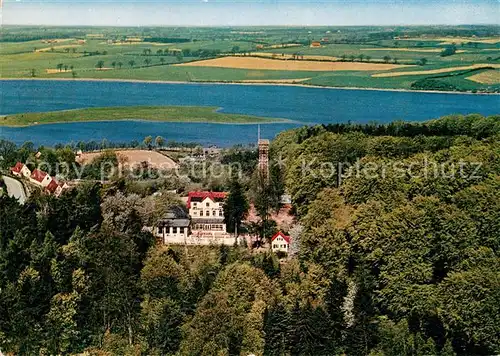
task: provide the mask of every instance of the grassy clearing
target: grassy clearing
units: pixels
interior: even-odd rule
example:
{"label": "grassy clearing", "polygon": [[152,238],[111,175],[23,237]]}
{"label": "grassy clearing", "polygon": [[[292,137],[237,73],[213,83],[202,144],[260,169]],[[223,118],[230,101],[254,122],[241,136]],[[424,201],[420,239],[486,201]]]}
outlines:
{"label": "grassy clearing", "polygon": [[49,112],[17,114],[0,117],[0,126],[7,126],[16,127],[43,124],[76,122],[122,120],[140,120],[172,122],[226,123],[241,124],[275,122],[284,120],[257,117],[253,116],[233,114],[228,114],[217,112],[215,107],[191,107],[159,106],[132,106],[128,107],[90,108],[83,109]]}
{"label": "grassy clearing", "polygon": [[[185,67],[166,65],[161,66],[157,66],[138,68],[127,68],[105,71],[98,71],[92,68],[85,71],[77,71],[78,75],[77,78],[100,79],[112,79],[158,81],[202,82],[235,82],[258,79],[260,80],[295,79],[310,78],[322,73],[310,71],[288,71],[266,70],[253,70],[226,68],[208,67]],[[72,73],[59,72],[49,75],[44,72],[37,77],[42,78],[72,78]]]}

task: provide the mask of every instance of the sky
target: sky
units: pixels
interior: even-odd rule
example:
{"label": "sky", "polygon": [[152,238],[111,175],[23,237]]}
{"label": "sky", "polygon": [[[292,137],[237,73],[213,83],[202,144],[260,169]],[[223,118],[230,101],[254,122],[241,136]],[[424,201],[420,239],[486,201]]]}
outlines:
{"label": "sky", "polygon": [[271,25],[308,26],[330,25],[335,26],[360,25],[418,25],[441,24],[500,24],[500,0],[320,0],[147,0],[3,0],[1,11],[1,22],[6,25],[53,25],[130,26],[267,26]]}

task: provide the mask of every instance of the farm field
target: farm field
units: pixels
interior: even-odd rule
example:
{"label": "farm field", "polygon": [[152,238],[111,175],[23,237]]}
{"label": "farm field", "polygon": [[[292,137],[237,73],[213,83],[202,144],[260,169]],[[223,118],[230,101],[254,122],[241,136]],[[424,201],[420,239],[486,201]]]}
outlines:
{"label": "farm field", "polygon": [[17,114],[0,117],[0,126],[10,126],[14,127],[45,124],[70,122],[124,120],[141,120],[171,122],[193,122],[216,123],[255,123],[278,122],[283,120],[277,119],[260,118],[252,116],[233,114],[227,114],[216,112],[217,108],[211,107],[194,107],[184,106],[180,107],[170,106],[128,106],[122,107],[91,108],[50,112]]}
{"label": "farm field", "polygon": [[483,68],[491,67],[492,68],[500,68],[500,64],[475,64],[470,66],[456,67],[444,68],[428,70],[420,71],[414,71],[396,72],[386,73],[374,74],[373,77],[390,77],[407,76],[418,75],[437,74],[457,71],[461,70],[465,70]]}
{"label": "farm field", "polygon": [[[175,168],[179,165],[170,158],[156,151],[142,150],[118,150],[113,152],[117,154],[120,160],[123,164],[127,164],[131,166],[135,166],[139,165],[143,162],[148,162],[148,165],[155,168],[170,169]],[[89,164],[96,158],[100,156],[103,152],[86,152],[76,158],[77,162],[83,165]]]}
{"label": "farm field", "polygon": [[[425,38],[426,40],[430,39],[443,43],[454,43],[469,42],[473,42],[491,44],[495,44],[500,42],[500,37],[496,36],[497,37],[491,37],[479,38],[475,36],[473,37],[456,37],[450,36],[452,37],[437,37]],[[416,41],[420,41],[423,39],[421,38],[404,38],[402,40]]]}
{"label": "farm field", "polygon": [[469,77],[467,77],[467,79],[478,83],[485,84],[500,84],[500,71],[498,70],[490,70],[480,73],[476,74]]}
{"label": "farm field", "polygon": [[286,60],[270,59],[250,57],[238,57],[228,56],[219,58],[180,64],[175,66],[231,68],[241,69],[262,70],[311,71],[327,72],[330,71],[381,71],[399,68],[408,66],[404,66],[393,64],[372,63],[362,62],[330,62],[299,60]]}
{"label": "farm field", "polygon": [[[402,29],[382,27],[322,27],[300,28],[258,27],[224,28],[51,28],[41,32],[35,28],[26,28],[18,26],[5,26],[0,49],[0,78],[7,79],[23,78],[46,79],[98,79],[195,82],[225,82],[290,84],[295,83],[310,85],[398,89],[410,89],[415,82],[437,74],[453,73],[464,68],[497,68],[500,63],[500,32],[498,26],[477,26],[480,36],[470,35],[474,28],[416,26]],[[452,90],[462,91],[497,92],[497,82],[469,80]],[[427,90],[443,90],[439,82],[446,80],[433,78],[434,87]]]}

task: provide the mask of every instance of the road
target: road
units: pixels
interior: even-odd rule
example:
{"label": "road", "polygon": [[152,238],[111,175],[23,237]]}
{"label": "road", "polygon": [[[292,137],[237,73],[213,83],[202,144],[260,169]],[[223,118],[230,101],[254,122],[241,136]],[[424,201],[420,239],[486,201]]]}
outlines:
{"label": "road", "polygon": [[27,199],[27,197],[23,186],[21,182],[17,180],[10,177],[4,176],[3,175],[3,179],[7,188],[7,192],[9,196],[18,199],[18,201],[22,204],[24,204]]}

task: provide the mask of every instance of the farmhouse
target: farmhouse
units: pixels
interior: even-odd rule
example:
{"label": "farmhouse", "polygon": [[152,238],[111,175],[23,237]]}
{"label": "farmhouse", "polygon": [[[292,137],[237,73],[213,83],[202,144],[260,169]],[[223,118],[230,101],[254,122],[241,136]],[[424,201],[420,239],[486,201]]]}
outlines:
{"label": "farmhouse", "polygon": [[22,162],[17,162],[15,166],[10,169],[12,174],[18,177],[22,178],[26,178],[30,183],[42,188],[44,188],[46,193],[52,194],[58,197],[65,190],[69,188],[68,184],[59,182],[54,178],[45,172],[38,169],[35,169],[32,173],[26,165],[21,163]]}
{"label": "farmhouse", "polygon": [[15,166],[11,168],[11,173],[16,176],[19,177],[23,177],[28,178],[31,176],[31,172],[28,167],[20,162],[17,162]]}
{"label": "farmhouse", "polygon": [[162,240],[162,242],[166,244],[170,242],[174,242],[183,243],[185,242],[189,234],[190,219],[188,215],[182,207],[176,206],[171,208],[169,212],[159,221],[156,227],[155,235]]}
{"label": "farmhouse", "polygon": [[192,221],[191,229],[193,235],[212,237],[226,235],[226,225],[224,222],[223,202],[227,194],[224,192],[189,192],[187,204]]}
{"label": "farmhouse", "polygon": [[273,252],[284,252],[288,253],[290,245],[290,240],[291,242],[290,236],[285,235],[284,233],[280,231],[273,236],[271,240],[271,247]]}
{"label": "farmhouse", "polygon": [[34,185],[40,186],[44,188],[48,186],[51,183],[52,179],[47,173],[42,171],[38,169],[35,169],[32,173],[29,179],[31,183],[36,184]]}
{"label": "farmhouse", "polygon": [[316,47],[321,47],[321,42],[315,41],[313,41],[310,46],[310,47],[314,47],[318,48]]}

